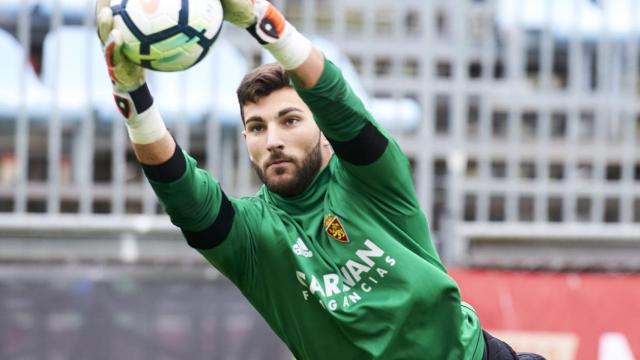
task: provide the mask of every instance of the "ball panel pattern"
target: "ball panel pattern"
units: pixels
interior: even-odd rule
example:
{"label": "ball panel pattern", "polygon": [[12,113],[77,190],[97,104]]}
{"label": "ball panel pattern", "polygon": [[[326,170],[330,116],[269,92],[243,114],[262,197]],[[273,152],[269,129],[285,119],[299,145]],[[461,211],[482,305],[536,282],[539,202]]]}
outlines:
{"label": "ball panel pattern", "polygon": [[123,30],[125,42],[123,48],[125,55],[134,62],[149,69],[164,71],[177,71],[186,69],[198,63],[206,54],[217,38],[221,30],[223,22],[222,8],[219,0],[112,0],[111,4],[114,15],[114,26],[119,27]]}

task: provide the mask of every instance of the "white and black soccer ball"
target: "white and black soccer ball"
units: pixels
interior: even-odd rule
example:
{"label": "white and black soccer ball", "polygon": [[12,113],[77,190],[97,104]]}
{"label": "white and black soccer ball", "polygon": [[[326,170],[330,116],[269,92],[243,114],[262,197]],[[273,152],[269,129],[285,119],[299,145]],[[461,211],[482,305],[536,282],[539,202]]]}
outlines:
{"label": "white and black soccer ball", "polygon": [[123,34],[124,43],[122,48],[125,56],[135,63],[149,69],[161,71],[178,71],[187,69],[194,65],[204,58],[216,40],[221,30],[223,22],[223,12],[220,0],[111,0],[110,4],[114,15],[114,27],[120,30]]}

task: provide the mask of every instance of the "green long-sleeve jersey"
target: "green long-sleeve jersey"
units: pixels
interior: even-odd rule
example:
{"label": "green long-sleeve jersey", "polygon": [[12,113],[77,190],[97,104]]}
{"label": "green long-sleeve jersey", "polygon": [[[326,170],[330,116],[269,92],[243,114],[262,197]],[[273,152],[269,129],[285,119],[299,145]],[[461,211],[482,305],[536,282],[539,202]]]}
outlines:
{"label": "green long-sleeve jersey", "polygon": [[427,222],[417,201],[408,160],[394,140],[380,128],[331,62],[325,60],[325,68],[317,85],[311,89],[296,88],[300,96],[311,109],[319,126],[334,148],[335,154],[309,187],[297,197],[284,198],[263,187],[255,196],[237,199],[226,196],[217,182],[187,155],[177,152],[171,162],[182,163],[180,176],[166,183],[147,176],[173,223],[181,228],[188,242],[236,285],[298,359],[393,359],[476,360],[482,358],[484,347],[479,321],[473,309],[461,301],[458,286],[448,275],[438,256],[431,240]]}

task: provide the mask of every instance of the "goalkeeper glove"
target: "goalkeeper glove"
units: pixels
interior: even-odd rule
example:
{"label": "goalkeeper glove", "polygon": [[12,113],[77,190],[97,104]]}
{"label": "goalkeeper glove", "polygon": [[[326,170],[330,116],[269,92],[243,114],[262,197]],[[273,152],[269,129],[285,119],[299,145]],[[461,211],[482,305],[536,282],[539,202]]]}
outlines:
{"label": "goalkeeper glove", "polygon": [[312,50],[311,42],[296,30],[272,4],[265,0],[221,0],[223,7],[225,19],[237,26],[246,29],[263,45],[286,70],[292,70],[301,65],[308,57]]}

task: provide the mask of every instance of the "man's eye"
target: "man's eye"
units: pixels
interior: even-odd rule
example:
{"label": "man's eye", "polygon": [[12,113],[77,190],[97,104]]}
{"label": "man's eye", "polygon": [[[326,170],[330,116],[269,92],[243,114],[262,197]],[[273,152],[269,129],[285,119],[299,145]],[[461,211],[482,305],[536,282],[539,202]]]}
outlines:
{"label": "man's eye", "polygon": [[295,117],[291,117],[286,119],[286,124],[289,125],[293,125],[299,122],[300,121],[299,118]]}
{"label": "man's eye", "polygon": [[249,132],[260,132],[264,130],[264,126],[262,125],[253,125],[248,128]]}

